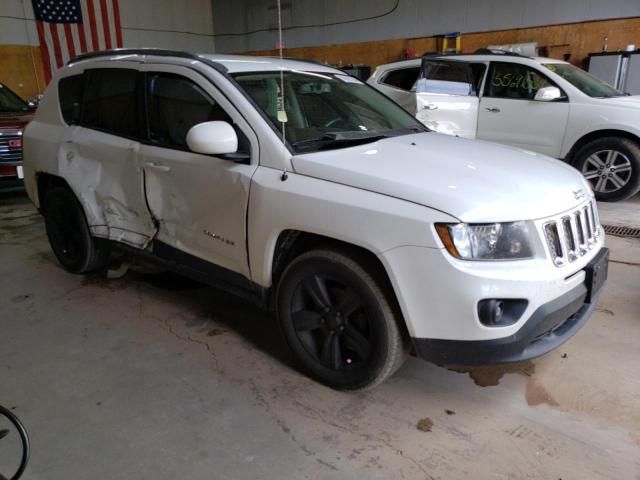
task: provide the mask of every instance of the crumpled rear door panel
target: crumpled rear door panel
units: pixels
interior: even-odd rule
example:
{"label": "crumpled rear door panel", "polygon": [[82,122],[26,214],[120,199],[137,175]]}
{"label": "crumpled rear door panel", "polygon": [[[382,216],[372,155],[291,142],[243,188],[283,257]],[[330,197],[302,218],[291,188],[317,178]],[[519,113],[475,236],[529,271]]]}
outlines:
{"label": "crumpled rear door panel", "polygon": [[136,141],[82,127],[75,127],[69,139],[62,143],[59,154],[59,173],[72,185],[85,209],[91,231],[96,236],[125,243],[137,247],[144,248],[156,233],[155,224],[147,207],[144,191],[144,175],[139,156],[140,144]]}

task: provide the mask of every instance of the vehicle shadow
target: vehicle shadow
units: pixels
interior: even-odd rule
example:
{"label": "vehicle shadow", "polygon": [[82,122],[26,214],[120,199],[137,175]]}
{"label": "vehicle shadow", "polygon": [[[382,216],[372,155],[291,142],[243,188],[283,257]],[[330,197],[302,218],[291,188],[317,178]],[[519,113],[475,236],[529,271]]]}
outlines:
{"label": "vehicle shadow", "polygon": [[131,281],[140,283],[159,291],[171,292],[170,297],[189,314],[182,318],[185,328],[197,328],[203,336],[217,336],[227,330],[232,331],[255,348],[267,354],[282,364],[298,370],[278,326],[277,320],[273,314],[262,309],[248,300],[172,272],[140,273],[134,271],[127,274]]}

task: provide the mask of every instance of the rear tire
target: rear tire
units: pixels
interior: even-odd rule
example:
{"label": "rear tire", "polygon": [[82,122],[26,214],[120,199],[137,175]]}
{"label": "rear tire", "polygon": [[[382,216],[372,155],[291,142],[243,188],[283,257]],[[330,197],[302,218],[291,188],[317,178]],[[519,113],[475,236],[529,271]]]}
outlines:
{"label": "rear tire", "polygon": [[374,386],[382,382],[396,371],[406,359],[409,343],[404,329],[399,325],[396,310],[381,286],[365,266],[340,252],[331,250],[313,250],[298,256],[283,272],[277,289],[277,313],[283,333],[296,358],[308,375],[332,388],[340,390],[355,390]]}
{"label": "rear tire", "polygon": [[73,192],[67,187],[53,187],[45,193],[44,216],[47,235],[52,249],[59,262],[69,272],[79,274],[92,272],[106,265],[108,258],[108,250],[91,236],[83,209]]}
{"label": "rear tire", "polygon": [[613,202],[623,200],[632,196],[640,191],[640,148],[638,144],[629,139],[617,137],[604,137],[589,142],[578,151],[575,158],[574,165],[592,185],[597,201]]}

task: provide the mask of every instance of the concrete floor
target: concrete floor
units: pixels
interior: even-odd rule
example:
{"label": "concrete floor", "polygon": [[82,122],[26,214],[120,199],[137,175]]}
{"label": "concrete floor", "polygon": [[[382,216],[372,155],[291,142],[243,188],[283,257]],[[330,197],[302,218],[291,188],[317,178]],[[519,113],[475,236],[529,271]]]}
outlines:
{"label": "concrete floor", "polygon": [[635,228],[640,228],[640,193],[629,199],[622,202],[608,203],[603,202],[598,204],[598,209],[602,224],[616,226],[623,226]]}
{"label": "concrete floor", "polygon": [[[377,389],[363,393],[337,393],[308,380],[294,369],[272,318],[230,296],[168,275],[131,274],[117,281],[95,275],[84,277],[67,274],[58,266],[46,242],[42,221],[24,197],[0,197],[0,403],[12,408],[26,423],[32,438],[32,459],[24,479],[156,479],[448,479],[640,479],[640,241],[608,238],[612,253],[609,281],[593,318],[573,340],[543,358],[513,366],[456,372],[411,358],[395,376]],[[8,474],[14,445],[9,437],[0,442],[0,473]]]}

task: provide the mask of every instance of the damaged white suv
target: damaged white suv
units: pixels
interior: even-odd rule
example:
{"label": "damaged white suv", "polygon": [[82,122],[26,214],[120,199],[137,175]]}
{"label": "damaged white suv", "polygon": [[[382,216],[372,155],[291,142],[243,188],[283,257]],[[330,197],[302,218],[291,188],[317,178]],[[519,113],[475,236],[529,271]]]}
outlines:
{"label": "damaged white suv", "polygon": [[125,50],[82,56],[61,70],[52,81],[36,115],[25,132],[25,181],[30,197],[43,214],[51,247],[65,269],[79,274],[103,267],[111,250],[139,255],[179,272],[247,296],[276,311],[284,336],[305,372],[336,389],[356,389],[378,384],[402,364],[413,344],[417,356],[443,364],[468,365],[516,361],[542,355],[571,337],[588,320],[607,273],[608,255],[590,187],[575,169],[550,158],[513,148],[429,133],[414,117],[361,81],[325,66],[293,60],[191,54],[150,50]]}

